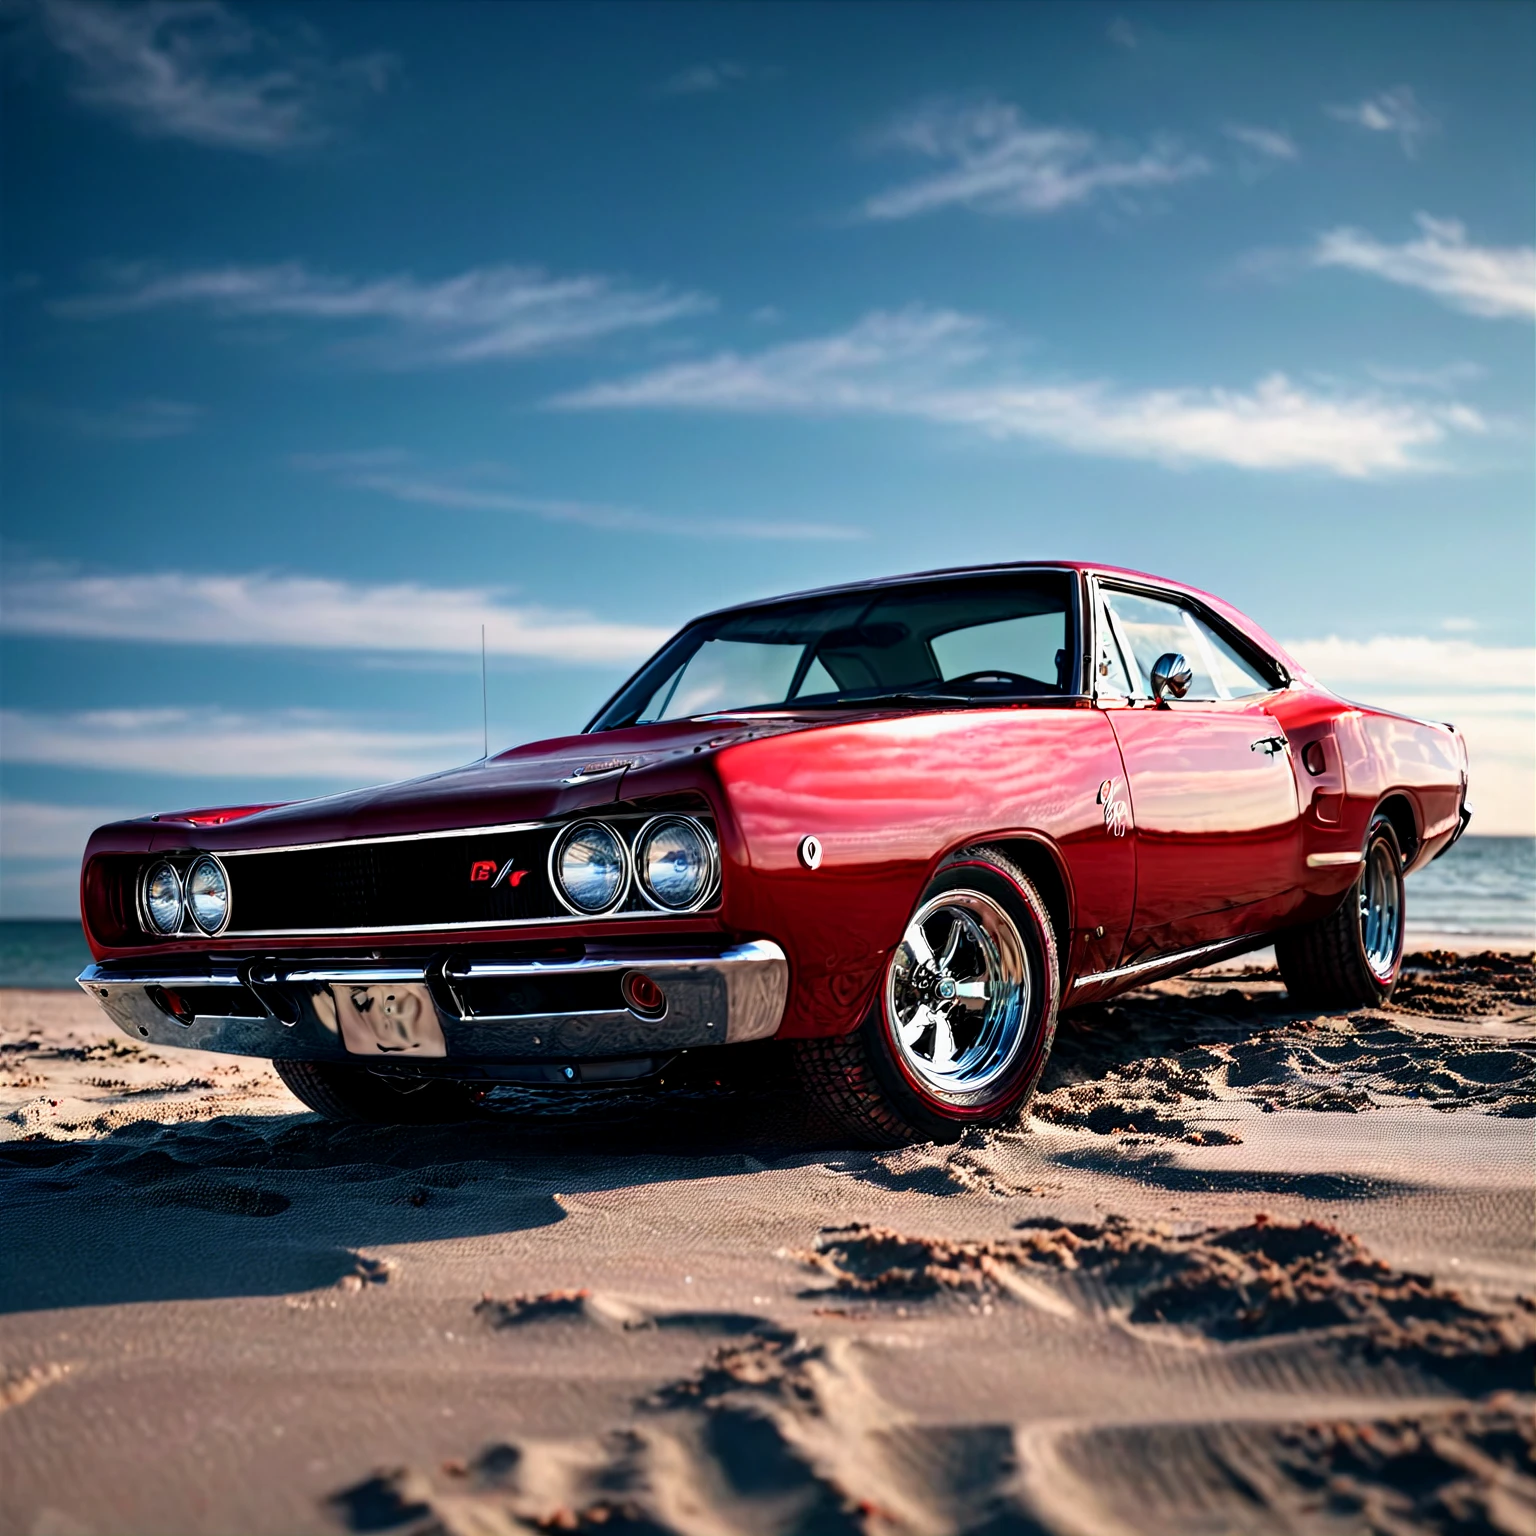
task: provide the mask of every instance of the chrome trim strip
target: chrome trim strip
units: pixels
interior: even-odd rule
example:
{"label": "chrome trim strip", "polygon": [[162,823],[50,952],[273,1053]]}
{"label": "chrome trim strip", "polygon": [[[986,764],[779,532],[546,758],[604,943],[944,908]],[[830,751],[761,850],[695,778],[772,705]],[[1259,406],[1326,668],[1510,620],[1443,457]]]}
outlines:
{"label": "chrome trim strip", "polygon": [[666,952],[607,953],[570,959],[535,959],[523,961],[463,961],[445,966],[444,975],[448,981],[546,977],[563,973],[596,973],[638,970],[663,976],[670,970],[707,964],[784,960],[782,948],[770,941],[755,940],[735,945],[715,955],[701,956],[682,950]]}
{"label": "chrome trim strip", "polygon": [[1220,954],[1240,952],[1244,949],[1259,948],[1269,941],[1269,935],[1251,935],[1194,947],[1186,950],[1173,952],[1147,960],[1101,972],[1087,974],[1074,978],[1073,989],[1091,984],[1115,981],[1161,969],[1175,969],[1189,962],[1208,956],[1213,958]]}
{"label": "chrome trim strip", "polygon": [[309,984],[348,984],[363,985],[397,983],[419,983],[428,979],[425,967],[374,967],[366,966],[307,969],[286,969],[274,966],[252,967],[251,978],[256,985]]}
{"label": "chrome trim strip", "polygon": [[[651,923],[659,918],[674,914],[647,909],[643,910],[612,911],[599,914],[569,914],[546,918],[479,920],[450,923],[427,923],[410,925],[309,928],[288,930],[228,930],[220,937],[227,939],[329,938],[342,936],[495,931],[515,929],[522,930],[549,925],[630,920]],[[697,914],[677,913],[680,918]]]}
{"label": "chrome trim strip", "polygon": [[[553,824],[550,820],[482,826],[462,826],[438,831],[338,839],[303,844],[226,850],[221,850],[221,858],[256,856],[333,848],[482,835],[494,835],[535,830]],[[172,848],[167,853],[179,851]]]}
{"label": "chrome trim strip", "polygon": [[1357,851],[1347,852],[1334,852],[1314,853],[1307,856],[1306,863],[1309,868],[1326,868],[1359,865],[1363,859],[1363,854]]}
{"label": "chrome trim strip", "polygon": [[170,988],[200,986],[239,988],[247,984],[233,970],[200,974],[174,974],[152,969],[123,971],[107,969],[92,963],[77,978],[77,984],[87,989],[105,984],[157,985]]}

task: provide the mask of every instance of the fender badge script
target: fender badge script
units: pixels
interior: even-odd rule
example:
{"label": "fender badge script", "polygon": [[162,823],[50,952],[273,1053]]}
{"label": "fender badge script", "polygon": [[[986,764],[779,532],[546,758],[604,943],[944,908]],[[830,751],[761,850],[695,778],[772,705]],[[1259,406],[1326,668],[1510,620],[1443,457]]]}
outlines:
{"label": "fender badge script", "polygon": [[1130,809],[1127,801],[1118,795],[1119,785],[1118,779],[1105,779],[1098,788],[1097,803],[1103,807],[1103,820],[1106,831],[1114,837],[1124,837],[1130,825]]}

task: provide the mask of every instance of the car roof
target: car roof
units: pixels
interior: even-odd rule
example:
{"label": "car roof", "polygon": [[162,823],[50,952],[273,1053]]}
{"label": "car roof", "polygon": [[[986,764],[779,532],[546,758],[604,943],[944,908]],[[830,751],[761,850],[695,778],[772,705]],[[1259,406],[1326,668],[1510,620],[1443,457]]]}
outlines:
{"label": "car roof", "polygon": [[846,593],[854,593],[937,579],[1037,571],[1107,574],[1130,578],[1176,589],[1194,591],[1158,577],[1132,571],[1074,561],[1020,561],[944,568],[898,574],[786,593],[725,606],[700,615],[700,619],[712,618],[723,614],[776,606],[782,603]]}
{"label": "car roof", "polygon": [[1190,599],[1215,612],[1269,654],[1281,660],[1292,674],[1306,676],[1305,670],[1276,641],[1244,613],[1213,594],[1169,578],[1100,563],[1069,560],[1044,560],[1036,561],[999,562],[982,565],[932,569],[788,593],[726,606],[698,616],[691,624],[730,613],[753,611],[803,599],[876,590],[918,582],[949,578],[1046,571],[1088,575],[1152,586]]}

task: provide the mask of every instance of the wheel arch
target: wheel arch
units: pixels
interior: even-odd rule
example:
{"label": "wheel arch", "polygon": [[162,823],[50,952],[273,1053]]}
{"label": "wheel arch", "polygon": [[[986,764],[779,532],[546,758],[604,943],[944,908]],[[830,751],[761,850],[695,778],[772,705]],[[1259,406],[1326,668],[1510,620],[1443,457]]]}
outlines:
{"label": "wheel arch", "polygon": [[1401,848],[1405,869],[1411,866],[1419,850],[1420,842],[1419,826],[1416,808],[1407,794],[1399,791],[1388,795],[1379,803],[1374,814],[1385,816],[1393,827]]}
{"label": "wheel arch", "polygon": [[1056,942],[1060,968],[1065,972],[1070,957],[1073,913],[1075,909],[1074,893],[1066,866],[1054,844],[1040,834],[1011,832],[1003,835],[974,837],[948,855],[951,859],[964,848],[992,847],[1007,856],[1034,885],[1046,907]]}

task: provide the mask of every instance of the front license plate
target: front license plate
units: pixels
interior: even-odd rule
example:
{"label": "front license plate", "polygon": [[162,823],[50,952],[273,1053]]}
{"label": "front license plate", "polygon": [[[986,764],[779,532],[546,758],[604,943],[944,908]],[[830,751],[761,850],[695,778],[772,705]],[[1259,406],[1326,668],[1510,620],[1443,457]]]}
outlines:
{"label": "front license plate", "polygon": [[424,984],[388,983],[369,985],[333,984],[330,988],[342,1040],[349,1053],[365,1055],[405,1055],[441,1057],[447,1056],[444,1036],[430,991]]}

